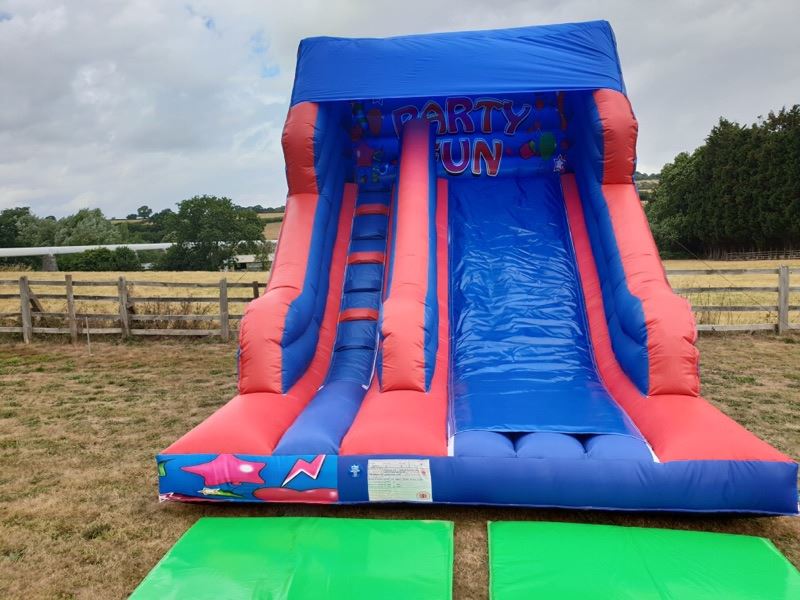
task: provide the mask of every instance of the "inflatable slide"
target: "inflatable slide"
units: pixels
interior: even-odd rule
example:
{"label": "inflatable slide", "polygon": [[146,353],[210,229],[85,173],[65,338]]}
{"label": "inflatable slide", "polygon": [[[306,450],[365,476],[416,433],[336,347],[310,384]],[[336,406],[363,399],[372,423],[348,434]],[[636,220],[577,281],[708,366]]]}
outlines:
{"label": "inflatable slide", "polygon": [[627,99],[612,29],[605,21],[513,29],[372,39],[311,38],[301,41],[293,93],[282,139],[289,192],[285,218],[267,290],[248,306],[240,327],[238,395],[158,455],[160,494],[165,500],[322,503],[421,502],[571,507],[632,510],[723,511],[786,514],[797,513],[797,465],[700,398],[695,326],[689,304],[670,290],[633,181],[637,124]]}

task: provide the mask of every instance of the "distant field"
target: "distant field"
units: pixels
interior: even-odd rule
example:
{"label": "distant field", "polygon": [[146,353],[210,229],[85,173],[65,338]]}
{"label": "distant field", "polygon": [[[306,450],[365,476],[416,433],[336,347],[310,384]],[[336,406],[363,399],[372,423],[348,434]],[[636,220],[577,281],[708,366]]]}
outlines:
{"label": "distant field", "polygon": [[285,213],[283,212],[278,212],[268,213],[258,213],[259,218],[266,220],[267,219],[274,219],[283,220]]}
{"label": "distant field", "polygon": [[[273,222],[265,223],[264,231],[264,235],[267,240],[277,240],[279,235],[285,213],[259,213],[259,217],[264,220],[277,221]],[[280,219],[280,222],[275,220]]]}

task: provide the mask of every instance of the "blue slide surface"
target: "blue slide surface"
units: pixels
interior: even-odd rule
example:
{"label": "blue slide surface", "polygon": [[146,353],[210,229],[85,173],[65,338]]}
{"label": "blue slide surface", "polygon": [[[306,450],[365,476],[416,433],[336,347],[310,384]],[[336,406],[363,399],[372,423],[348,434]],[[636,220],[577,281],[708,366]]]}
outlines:
{"label": "blue slide surface", "polygon": [[458,179],[450,183],[451,301],[452,346],[451,431],[483,430],[506,432],[555,432],[577,434],[620,434],[640,437],[634,426],[606,391],[597,374],[588,338],[585,312],[566,220],[559,178],[546,176],[533,178]]}

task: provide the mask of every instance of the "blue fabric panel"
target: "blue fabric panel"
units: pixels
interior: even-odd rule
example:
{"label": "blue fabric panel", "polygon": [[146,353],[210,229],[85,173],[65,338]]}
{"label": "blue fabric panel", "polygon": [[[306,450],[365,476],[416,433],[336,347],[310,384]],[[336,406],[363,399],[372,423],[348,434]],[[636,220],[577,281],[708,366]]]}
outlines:
{"label": "blue fabric panel", "polygon": [[608,460],[618,459],[649,461],[653,460],[652,455],[644,442],[630,437],[609,435],[597,435],[589,438],[585,444],[588,458]]}
{"label": "blue fabric panel", "polygon": [[569,98],[571,116],[570,128],[578,155],[575,166],[575,176],[580,192],[590,241],[602,288],[604,307],[613,349],[622,368],[642,393],[647,395],[649,384],[649,361],[646,324],[641,301],[630,293],[606,202],[601,185],[603,174],[603,149],[602,124],[592,94],[586,93]]}
{"label": "blue fabric panel", "polygon": [[520,92],[606,88],[625,91],[613,33],[606,21],[589,22],[495,30],[403,36],[383,39],[319,37],[304,39],[299,48],[292,102],[343,100],[376,98],[442,96],[452,94],[494,94]]}
{"label": "blue fabric panel", "polygon": [[381,252],[385,251],[386,241],[383,239],[367,239],[363,240],[352,240],[350,244],[350,252],[371,252],[376,251]]}
{"label": "blue fabric panel", "polygon": [[[579,440],[573,436],[559,433],[539,432],[537,433],[530,433],[520,437],[516,444],[516,456],[523,458],[561,458],[581,459],[585,457],[585,449]],[[608,437],[617,437],[631,439],[626,436],[604,436]]]}
{"label": "blue fabric panel", "polygon": [[452,423],[456,432],[474,429],[501,431],[546,431],[566,433],[612,433],[638,435],[632,424],[604,389],[596,372],[587,335],[584,307],[568,233],[559,181],[556,177],[528,179],[452,179],[450,186],[450,222],[452,362]]}
{"label": "blue fabric panel", "polygon": [[361,206],[367,204],[382,204],[386,206],[389,206],[391,199],[389,192],[385,190],[373,191],[361,191],[360,189],[355,206]]}
{"label": "blue fabric panel", "polygon": [[323,386],[309,404],[284,434],[273,452],[277,455],[296,454],[336,454],[341,441],[357,413],[366,390],[359,383],[347,381],[334,381]]}
{"label": "blue fabric panel", "polygon": [[352,239],[354,240],[377,239],[382,241],[386,238],[388,223],[387,215],[362,215],[355,217],[353,226]]}
{"label": "blue fabric panel", "polygon": [[374,291],[372,292],[353,292],[344,294],[342,300],[341,308],[343,311],[352,308],[361,308],[378,309],[380,298],[380,291]]}
{"label": "blue fabric panel", "polygon": [[334,352],[329,371],[327,381],[331,382],[340,381],[349,381],[356,382],[360,384],[369,381],[373,366],[375,352],[373,340],[373,344],[370,348],[363,345],[359,347],[351,347],[340,349]]}
{"label": "blue fabric panel", "polygon": [[377,332],[377,321],[358,320],[344,322],[339,324],[335,346],[336,349],[360,348],[374,348]]}
{"label": "blue fabric panel", "polygon": [[383,277],[383,265],[374,263],[367,263],[350,265],[347,270],[344,289],[345,293],[358,292],[378,291],[381,289]]}
{"label": "blue fabric panel", "polygon": [[[499,459],[495,457],[430,457],[433,502],[441,503],[508,505],[623,510],[699,512],[729,512],[797,515],[797,464],[788,462],[741,461],[682,461],[659,463],[634,460],[564,459]],[[367,462],[375,456],[340,456],[339,461],[339,500],[345,503],[368,501]]]}
{"label": "blue fabric panel", "polygon": [[[798,515],[797,464],[789,462],[745,461],[682,461],[659,463],[632,460],[514,459],[459,457],[426,457],[430,462],[434,503],[478,504],[650,511],[752,513],[782,515]],[[317,479],[297,477],[289,486],[295,489],[338,487],[340,503],[363,503],[369,501],[367,473],[368,461],[388,457],[368,455],[326,456],[325,465],[336,464],[336,472],[330,473],[324,466]],[[202,497],[198,491],[203,485],[202,477],[183,471],[183,467],[206,463],[216,458],[215,454],[160,454],[156,457],[165,474],[159,477],[159,493]],[[267,463],[260,473],[264,480],[263,484],[244,484],[233,488],[239,497],[214,497],[215,501],[254,502],[252,492],[260,486],[279,487],[298,459],[313,460],[314,454],[300,453],[294,456],[236,455],[243,460]]]}
{"label": "blue fabric panel", "polygon": [[485,457],[489,456],[507,458],[516,457],[514,445],[510,438],[506,434],[487,431],[475,431],[465,431],[458,433],[454,436],[454,455],[459,456]]}
{"label": "blue fabric panel", "polygon": [[330,264],[336,236],[346,168],[342,145],[347,140],[335,125],[342,118],[341,109],[334,106],[320,106],[316,123],[314,140],[315,164],[319,197],[313,225],[311,243],[303,288],[300,294],[292,303],[287,312],[282,340],[282,388],[285,393],[306,370],[315,353],[328,292]]}

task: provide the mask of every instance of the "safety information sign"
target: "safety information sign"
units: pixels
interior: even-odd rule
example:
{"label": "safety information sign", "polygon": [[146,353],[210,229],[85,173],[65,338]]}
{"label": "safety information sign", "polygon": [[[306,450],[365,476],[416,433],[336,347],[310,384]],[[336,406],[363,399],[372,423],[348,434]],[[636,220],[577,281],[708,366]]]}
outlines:
{"label": "safety information sign", "polygon": [[430,464],[428,459],[369,459],[368,464],[368,492],[370,501],[433,502],[431,482]]}

